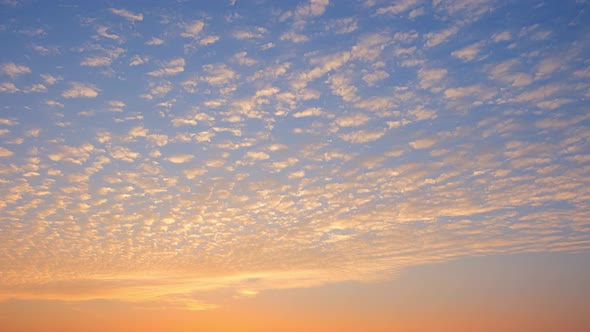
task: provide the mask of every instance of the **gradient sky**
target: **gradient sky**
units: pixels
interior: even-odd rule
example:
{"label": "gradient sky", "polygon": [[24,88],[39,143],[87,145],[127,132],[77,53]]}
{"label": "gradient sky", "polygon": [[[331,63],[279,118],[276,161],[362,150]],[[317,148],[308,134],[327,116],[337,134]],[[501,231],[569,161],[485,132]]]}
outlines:
{"label": "gradient sky", "polygon": [[364,1],[57,1],[3,0],[0,9],[0,331],[497,331],[556,331],[589,329],[590,267],[590,6],[586,0],[550,1],[436,0]]}

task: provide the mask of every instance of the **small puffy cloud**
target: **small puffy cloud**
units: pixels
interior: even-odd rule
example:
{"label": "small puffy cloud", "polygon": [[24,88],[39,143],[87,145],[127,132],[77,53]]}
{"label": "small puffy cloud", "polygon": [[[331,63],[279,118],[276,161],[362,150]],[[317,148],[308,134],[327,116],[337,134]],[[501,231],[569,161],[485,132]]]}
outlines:
{"label": "small puffy cloud", "polygon": [[268,31],[266,28],[262,27],[256,27],[258,28],[250,29],[243,29],[234,31],[232,35],[234,38],[240,40],[258,38],[263,38],[264,36]]}
{"label": "small puffy cloud", "polygon": [[47,87],[42,84],[34,84],[24,89],[25,94],[26,93],[35,92],[47,92]]}
{"label": "small puffy cloud", "polygon": [[19,65],[14,63],[5,63],[0,66],[0,69],[4,74],[9,76],[14,79],[15,78],[22,75],[26,74],[31,73],[31,69],[28,67],[23,65]]}
{"label": "small puffy cloud", "polygon": [[466,62],[474,60],[476,58],[484,44],[482,43],[484,42],[479,42],[470,45],[461,49],[455,51],[451,53],[453,57],[461,59],[461,60]]}
{"label": "small puffy cloud", "polygon": [[49,106],[56,107],[64,108],[62,107],[64,107],[63,103],[57,102],[59,101],[51,100],[46,100],[44,103]]}
{"label": "small puffy cloud", "polygon": [[341,127],[352,127],[359,126],[364,124],[370,120],[370,117],[363,113],[356,113],[354,114],[338,117],[335,121],[336,124]]}
{"label": "small puffy cloud", "polygon": [[132,22],[137,21],[143,21],[143,14],[139,13],[139,14],[134,13],[124,9],[119,9],[111,8],[110,11],[114,14],[122,17]]}
{"label": "small puffy cloud", "polygon": [[304,42],[309,40],[309,37],[308,37],[293,30],[291,30],[284,33],[280,36],[280,40],[289,40],[293,42],[294,43],[299,43]]}
{"label": "small puffy cloud", "polygon": [[166,158],[169,162],[177,164],[185,163],[193,159],[194,157],[193,155],[187,154],[176,154],[178,155],[173,155],[167,158]]}
{"label": "small puffy cloud", "polygon": [[42,79],[49,85],[52,85],[60,81],[64,79],[60,76],[54,76],[47,74],[41,74]]}
{"label": "small puffy cloud", "polygon": [[13,83],[7,82],[2,82],[4,83],[0,84],[0,92],[11,93],[15,93],[20,91]]}
{"label": "small puffy cloud", "polygon": [[111,156],[116,159],[121,160],[128,162],[132,162],[137,158],[141,155],[140,154],[129,149],[125,147],[120,146],[116,146],[111,149]]}
{"label": "small puffy cloud", "polygon": [[192,38],[196,39],[203,29],[205,25],[203,21],[197,20],[190,23],[184,24],[183,26],[184,30],[180,35],[183,37],[188,38]]}
{"label": "small puffy cloud", "polygon": [[341,135],[341,139],[348,142],[353,143],[365,143],[374,141],[379,139],[385,134],[386,130],[376,131],[364,130],[360,130]]}
{"label": "small puffy cloud", "polygon": [[82,60],[80,64],[80,65],[85,66],[89,66],[93,67],[100,66],[107,66],[111,64],[112,60],[110,57],[104,56],[99,56],[95,57],[87,57]]}
{"label": "small puffy cloud", "polygon": [[237,73],[232,70],[233,69],[228,68],[225,64],[221,63],[222,64],[209,64],[202,67],[206,74],[200,79],[212,85],[220,85],[228,83],[237,77]]}
{"label": "small puffy cloud", "polygon": [[248,58],[247,56],[247,52],[243,51],[244,52],[239,52],[234,55],[233,57],[239,64],[243,65],[250,66],[256,63],[257,61],[251,58]]}
{"label": "small puffy cloud", "polygon": [[13,155],[13,152],[3,147],[0,147],[0,157],[9,157]]}
{"label": "small puffy cloud", "polygon": [[179,73],[184,72],[185,60],[182,58],[178,58],[169,61],[162,64],[162,68],[148,73],[148,75],[157,77],[175,75]]}
{"label": "small puffy cloud", "polygon": [[246,158],[254,160],[266,160],[270,158],[270,157],[267,153],[260,151],[248,151],[245,156]]}
{"label": "small puffy cloud", "polygon": [[133,137],[146,137],[149,131],[148,129],[141,126],[135,126],[129,130],[128,134]]}
{"label": "small puffy cloud", "polygon": [[459,27],[452,27],[436,32],[431,32],[426,34],[425,37],[426,41],[425,43],[425,47],[428,48],[433,47],[442,43],[446,41],[454,35],[459,31]]}
{"label": "small puffy cloud", "polygon": [[71,88],[63,92],[62,95],[65,98],[93,98],[98,96],[98,90],[96,86],[92,84],[87,84],[74,82],[70,84]]}
{"label": "small puffy cloud", "polygon": [[293,117],[297,118],[315,116],[320,116],[324,114],[324,112],[319,108],[316,107],[312,108],[308,108],[300,112],[295,113],[294,112]]}
{"label": "small puffy cloud", "polygon": [[206,169],[196,168],[192,168],[188,169],[185,169],[183,172],[186,178],[189,179],[193,179],[207,173],[207,171]]}
{"label": "small puffy cloud", "polygon": [[420,85],[423,89],[427,89],[431,88],[439,83],[446,75],[448,71],[443,68],[439,68],[427,69],[423,68],[418,71],[418,76]]}
{"label": "small puffy cloud", "polygon": [[508,41],[512,39],[512,37],[511,33],[507,31],[502,31],[504,32],[497,33],[493,35],[492,36],[492,40],[495,42]]}
{"label": "small puffy cloud", "polygon": [[362,78],[369,86],[373,86],[378,82],[383,80],[389,77],[388,73],[382,70],[378,70],[373,72],[365,74]]}
{"label": "small puffy cloud", "polygon": [[135,66],[147,63],[149,60],[149,58],[144,56],[144,57],[137,55],[136,55],[132,57],[129,63],[129,66]]}
{"label": "small puffy cloud", "polygon": [[212,36],[207,36],[200,39],[199,42],[200,45],[204,46],[212,44],[220,40],[220,38],[219,36],[211,35]]}
{"label": "small puffy cloud", "polygon": [[125,39],[117,34],[111,33],[108,32],[109,28],[105,26],[99,26],[97,29],[97,31],[98,35],[103,37],[109,39],[116,41],[119,43],[121,43],[125,41]]}
{"label": "small puffy cloud", "polygon": [[161,39],[156,37],[152,37],[151,39],[146,42],[145,41],[145,45],[153,46],[157,45],[161,45],[164,44],[164,40]]}
{"label": "small puffy cloud", "polygon": [[297,16],[320,16],[325,12],[326,8],[329,4],[329,0],[310,0],[310,1],[300,5],[296,10]]}
{"label": "small puffy cloud", "polygon": [[343,18],[331,21],[326,25],[326,30],[332,31],[337,34],[344,34],[353,32],[358,29],[358,19],[354,17],[346,17],[348,18]]}
{"label": "small puffy cloud", "polygon": [[473,97],[480,100],[488,100],[492,98],[492,97],[496,95],[496,91],[492,89],[486,88],[480,85],[474,85],[470,86],[454,88],[450,88],[445,90],[444,94],[445,98],[449,99],[453,99],[469,97]]}
{"label": "small puffy cloud", "polygon": [[421,3],[423,1],[421,0],[400,0],[399,1],[395,1],[392,5],[385,7],[379,8],[376,13],[380,15],[385,14],[399,14],[405,12]]}
{"label": "small puffy cloud", "polygon": [[421,139],[410,142],[409,145],[413,147],[415,149],[424,149],[432,147],[437,141],[435,138],[423,138],[425,139]]}

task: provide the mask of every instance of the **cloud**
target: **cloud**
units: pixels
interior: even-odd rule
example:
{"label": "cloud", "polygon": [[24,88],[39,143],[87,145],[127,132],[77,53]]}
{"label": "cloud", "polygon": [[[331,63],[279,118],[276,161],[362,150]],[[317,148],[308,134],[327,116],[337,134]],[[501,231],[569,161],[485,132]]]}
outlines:
{"label": "cloud", "polygon": [[510,40],[513,38],[511,33],[508,31],[502,31],[504,32],[497,33],[493,35],[492,36],[492,40],[495,42],[509,41]]}
{"label": "cloud", "polygon": [[354,127],[362,125],[366,123],[370,120],[370,117],[363,113],[357,113],[349,115],[343,116],[338,117],[335,121],[336,124],[341,127]]}
{"label": "cloud", "polygon": [[424,37],[426,41],[424,45],[427,48],[433,47],[443,43],[453,36],[459,31],[459,27],[451,27],[446,29],[435,32],[431,32],[427,33]]}
{"label": "cloud", "polygon": [[427,69],[423,68],[418,71],[418,77],[420,86],[424,89],[430,89],[440,84],[442,79],[447,75],[448,71],[444,68],[435,68]]}
{"label": "cloud", "polygon": [[4,83],[0,84],[0,92],[11,93],[15,93],[20,91],[13,83],[7,82],[2,82]]}
{"label": "cloud", "polygon": [[477,42],[479,43],[475,43],[463,48],[452,52],[452,56],[460,59],[466,62],[472,61],[473,60],[477,57],[483,46],[483,42]]}
{"label": "cloud", "polygon": [[173,155],[167,158],[166,158],[169,162],[177,164],[185,163],[193,159],[194,157],[194,155],[184,154],[176,154],[178,155]]}
{"label": "cloud", "polygon": [[156,37],[152,37],[151,39],[146,42],[145,41],[145,45],[153,46],[160,45],[164,44],[164,40],[161,39]]}
{"label": "cloud", "polygon": [[129,63],[129,66],[135,66],[144,64],[148,62],[149,62],[149,58],[145,56],[143,57],[138,55],[134,55],[131,59]]}
{"label": "cloud", "polygon": [[71,88],[63,92],[62,95],[65,98],[93,98],[98,96],[98,88],[92,84],[87,84],[74,82],[70,84]]}
{"label": "cloud", "polygon": [[100,66],[107,66],[111,64],[112,60],[110,57],[104,56],[99,56],[95,57],[87,57],[82,60],[80,64],[80,65],[85,66],[89,66],[93,67]]}
{"label": "cloud", "polygon": [[324,115],[324,112],[319,108],[316,107],[312,108],[308,108],[304,110],[293,114],[292,116],[296,118],[307,117],[316,116],[320,116]]}
{"label": "cloud", "polygon": [[0,157],[9,157],[13,155],[13,152],[3,147],[0,147]]}
{"label": "cloud", "polygon": [[209,64],[202,67],[204,72],[208,75],[202,75],[201,80],[215,86],[226,84],[230,82],[234,79],[238,77],[238,74],[231,69],[226,66],[228,65],[221,63],[217,64]]}
{"label": "cloud", "polygon": [[190,169],[185,169],[183,172],[183,173],[187,179],[193,179],[207,173],[207,170],[199,168],[192,168]]}
{"label": "cloud", "polygon": [[340,136],[342,140],[352,143],[365,143],[375,141],[382,137],[386,131],[384,130],[378,131],[364,130],[355,131],[350,133],[343,134]]}
{"label": "cloud", "polygon": [[196,20],[192,22],[184,24],[183,26],[184,30],[180,35],[183,37],[196,39],[203,29],[205,25],[204,21]]}
{"label": "cloud", "polygon": [[10,76],[13,79],[17,78],[17,77],[22,75],[31,73],[31,69],[28,67],[23,65],[19,65],[14,63],[5,63],[0,66],[0,70],[6,75]]}
{"label": "cloud", "polygon": [[260,151],[248,151],[245,156],[246,158],[254,160],[266,160],[270,158],[270,157],[267,153]]}
{"label": "cloud", "polygon": [[365,74],[362,78],[369,86],[373,86],[377,84],[377,82],[381,81],[389,77],[390,76],[386,71],[380,70],[378,70],[373,72]]}
{"label": "cloud", "polygon": [[199,44],[204,46],[212,44],[220,40],[220,38],[219,36],[211,35],[210,36],[206,36],[202,38],[199,40]]}
{"label": "cloud", "polygon": [[431,147],[435,145],[437,141],[436,138],[423,138],[425,139],[421,139],[410,142],[409,144],[412,148],[417,149],[426,149]]}
{"label": "cloud", "polygon": [[139,21],[143,21],[143,14],[139,13],[140,14],[133,13],[127,10],[123,9],[119,9],[111,8],[110,11],[114,14],[122,17],[132,22]]}
{"label": "cloud", "polygon": [[125,40],[123,37],[113,33],[110,33],[108,32],[109,28],[105,26],[98,26],[97,28],[97,32],[99,36],[116,41],[119,43],[123,43]]}
{"label": "cloud", "polygon": [[40,75],[43,79],[48,85],[52,85],[64,79],[60,76],[54,76],[47,74],[42,74]]}
{"label": "cloud", "polygon": [[385,7],[379,8],[376,13],[379,15],[388,14],[399,14],[409,10],[410,9],[416,6],[422,2],[421,0],[399,0],[401,1],[397,1],[392,5]]}
{"label": "cloud", "polygon": [[157,77],[175,75],[184,72],[185,60],[182,58],[177,58],[161,64],[161,68],[157,70],[148,73],[148,75]]}

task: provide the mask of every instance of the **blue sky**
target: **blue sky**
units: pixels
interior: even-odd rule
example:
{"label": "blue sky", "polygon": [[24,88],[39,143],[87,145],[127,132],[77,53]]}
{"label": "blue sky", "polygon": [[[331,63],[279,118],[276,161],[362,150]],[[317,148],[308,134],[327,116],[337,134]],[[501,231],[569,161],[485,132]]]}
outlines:
{"label": "blue sky", "polygon": [[0,298],[46,298],[76,301],[99,298],[133,302],[160,303],[192,309],[209,309],[222,301],[202,301],[202,293],[225,290],[237,296],[253,296],[262,291],[326,285],[344,281],[388,280],[407,267],[471,256],[531,252],[586,252],[590,249],[589,48],[590,42],[589,9],[587,1],[328,1],[237,1],[205,2],[104,2],[4,1],[0,10],[0,143],[0,281],[4,286]]}

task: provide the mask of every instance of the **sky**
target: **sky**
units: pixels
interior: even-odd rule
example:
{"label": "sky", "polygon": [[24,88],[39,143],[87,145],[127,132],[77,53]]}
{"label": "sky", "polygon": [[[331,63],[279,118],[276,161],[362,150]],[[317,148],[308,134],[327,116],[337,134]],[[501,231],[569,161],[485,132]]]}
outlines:
{"label": "sky", "polygon": [[56,1],[6,0],[0,1],[0,318],[3,331],[414,331],[553,331],[590,329],[590,319],[584,315],[590,296],[590,14],[589,1],[400,0],[204,1]]}

